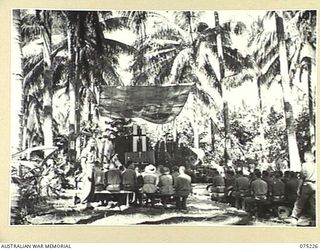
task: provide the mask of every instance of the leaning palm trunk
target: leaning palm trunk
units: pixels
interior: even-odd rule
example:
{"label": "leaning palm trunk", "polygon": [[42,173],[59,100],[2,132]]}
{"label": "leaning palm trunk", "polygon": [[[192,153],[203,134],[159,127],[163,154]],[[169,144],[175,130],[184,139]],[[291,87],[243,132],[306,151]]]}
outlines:
{"label": "leaning palm trunk", "polygon": [[69,146],[68,151],[71,162],[75,162],[74,161],[76,157],[76,145],[75,127],[76,119],[76,102],[75,79],[75,64],[74,37],[75,29],[71,19],[71,13],[68,13],[68,27],[67,32],[68,54],[68,71],[69,77],[68,75],[69,85],[69,103],[70,107],[69,116]]}
{"label": "leaning palm trunk", "polygon": [[[226,89],[223,85],[224,84],[225,70],[223,51],[221,35],[222,34],[218,33],[216,38],[218,54],[219,63],[220,83],[220,91],[219,91],[223,101],[223,106],[224,128],[224,132],[225,140],[224,147],[225,145],[224,154],[224,159],[225,167],[227,167],[230,159],[229,154],[231,146],[230,139],[229,118],[229,111],[228,102],[225,95]],[[214,11],[215,19],[215,26],[218,27],[219,25],[219,17],[218,12]]]}
{"label": "leaning palm trunk", "polygon": [[215,126],[212,118],[210,118],[209,123],[210,128],[211,142],[212,151],[214,152],[215,150],[215,130],[214,128]]}
{"label": "leaning palm trunk", "polygon": [[195,123],[192,124],[194,136],[194,148],[198,149],[199,147],[199,129],[197,124]]}
{"label": "leaning palm trunk", "polygon": [[286,129],[288,140],[289,157],[290,169],[293,171],[301,171],[301,166],[299,154],[296,137],[294,119],[292,104],[292,99],[289,75],[288,68],[288,61],[287,56],[286,43],[284,37],[284,28],[282,14],[280,11],[280,16],[276,16],[277,33],[279,44],[280,71],[281,77],[281,82],[283,94],[284,109],[285,113],[286,125]]}
{"label": "leaning palm trunk", "polygon": [[13,10],[13,17],[12,38],[11,36],[12,41],[11,60],[12,64],[11,83],[11,92],[15,94],[14,98],[12,98],[11,109],[11,153],[16,153],[22,149],[23,125],[23,102],[24,98],[23,87],[23,81],[22,58],[21,41],[20,14],[20,10]]}
{"label": "leaning palm trunk", "polygon": [[42,11],[42,17],[43,25],[41,34],[43,39],[43,62],[44,60],[43,69],[44,88],[43,101],[43,106],[44,116],[43,127],[44,141],[44,145],[49,146],[53,146],[53,140],[52,105],[52,77],[53,73],[52,69],[51,52],[51,28],[50,13],[47,11]]}
{"label": "leaning palm trunk", "polygon": [[312,71],[312,67],[311,58],[308,58],[307,60],[308,78],[308,98],[309,116],[309,122],[310,140],[310,148],[311,152],[315,153],[315,122],[313,104],[313,91],[311,77]]}
{"label": "leaning palm trunk", "polygon": [[197,149],[199,148],[199,126],[197,120],[198,122],[198,111],[199,111],[197,107],[196,97],[193,95],[192,101],[193,103],[192,107],[193,111],[193,116],[191,121],[191,125],[192,127],[194,140],[193,141],[193,147]]}
{"label": "leaning palm trunk", "polygon": [[258,89],[259,107],[260,114],[259,115],[259,129],[260,137],[261,155],[260,164],[261,168],[265,168],[266,162],[265,150],[266,148],[266,142],[264,134],[265,128],[263,117],[263,107],[261,91],[261,85],[259,77],[258,76],[257,83]]}

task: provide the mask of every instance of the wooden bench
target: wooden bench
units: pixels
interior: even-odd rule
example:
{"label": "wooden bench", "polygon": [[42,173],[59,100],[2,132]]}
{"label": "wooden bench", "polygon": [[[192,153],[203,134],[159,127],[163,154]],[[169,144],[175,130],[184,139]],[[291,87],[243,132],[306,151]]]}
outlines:
{"label": "wooden bench", "polygon": [[[121,191],[113,191],[104,190],[100,191],[95,191],[95,200],[100,201],[121,201],[122,199],[126,203],[121,205],[129,206],[129,203],[135,200],[135,193],[131,191],[119,190]],[[130,195],[132,196],[132,200],[130,200]]]}

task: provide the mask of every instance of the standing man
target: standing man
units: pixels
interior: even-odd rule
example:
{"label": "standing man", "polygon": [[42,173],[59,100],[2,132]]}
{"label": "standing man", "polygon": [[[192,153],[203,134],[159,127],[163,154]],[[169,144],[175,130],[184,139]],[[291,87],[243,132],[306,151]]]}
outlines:
{"label": "standing man", "polygon": [[186,170],[184,166],[180,166],[179,169],[179,173],[180,173],[176,180],[174,184],[175,190],[176,204],[176,208],[179,210],[187,210],[186,202],[187,198],[192,191],[191,181],[191,177],[185,173],[185,169]]}
{"label": "standing man", "polygon": [[316,179],[316,167],[314,162],[312,152],[305,152],[305,163],[302,163],[301,174],[302,183],[298,192],[298,197],[294,205],[293,211],[291,217],[288,221],[295,225],[298,223],[298,220],[303,210],[309,202],[310,211],[311,225],[315,224],[315,201]]}
{"label": "standing man", "polygon": [[95,185],[94,176],[94,170],[95,164],[98,158],[98,151],[97,144],[95,140],[96,139],[91,138],[88,142],[86,148],[83,149],[80,160],[82,169],[82,179],[81,192],[80,199],[81,203],[86,204],[86,206],[85,210],[90,210],[94,208],[91,204],[92,201],[93,203],[94,197],[94,183]]}

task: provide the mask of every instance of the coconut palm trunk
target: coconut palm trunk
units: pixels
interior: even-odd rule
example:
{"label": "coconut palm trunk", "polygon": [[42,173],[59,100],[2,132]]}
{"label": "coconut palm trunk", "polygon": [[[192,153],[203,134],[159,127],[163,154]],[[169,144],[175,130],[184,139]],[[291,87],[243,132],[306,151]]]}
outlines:
{"label": "coconut palm trunk", "polygon": [[277,35],[278,36],[279,50],[280,66],[281,82],[283,94],[283,99],[285,115],[286,123],[286,130],[288,141],[289,160],[290,166],[291,171],[301,171],[301,165],[298,148],[296,137],[294,118],[293,112],[292,99],[292,94],[290,85],[290,81],[288,67],[288,60],[287,55],[286,44],[284,34],[284,21],[282,16],[282,12],[280,12],[279,16],[276,17]]}
{"label": "coconut palm trunk", "polygon": [[51,51],[52,44],[51,39],[51,31],[52,25],[51,21],[50,12],[43,10],[41,13],[41,17],[42,29],[41,34],[43,41],[43,79],[44,83],[43,106],[44,118],[43,123],[44,145],[47,146],[53,146],[53,138],[52,105],[52,97],[53,93],[52,86],[52,80],[53,72],[52,70]]}
{"label": "coconut palm trunk", "polygon": [[68,71],[69,77],[68,75],[69,85],[69,103],[70,107],[69,116],[69,148],[68,148],[70,160],[73,162],[76,157],[76,137],[75,132],[76,116],[76,103],[75,70],[75,28],[74,24],[75,18],[75,14],[71,12],[72,13],[67,13],[68,20],[67,31],[68,54]]}
{"label": "coconut palm trunk", "polygon": [[212,118],[210,118],[209,123],[210,128],[211,142],[212,151],[215,151],[215,140],[216,142],[215,137],[215,126]]}
{"label": "coconut palm trunk", "polygon": [[[228,165],[229,159],[230,161],[229,153],[231,146],[230,139],[229,118],[229,113],[228,100],[227,100],[225,95],[226,89],[224,85],[225,69],[223,51],[222,40],[221,35],[219,32],[216,37],[217,49],[218,53],[220,77],[219,82],[220,80],[220,89],[219,91],[223,101],[223,106],[224,128],[224,132],[225,140],[224,147],[225,145],[224,154],[224,162],[226,168]],[[215,26],[218,27],[220,26],[219,21],[219,17],[218,12],[214,11],[215,21]]]}
{"label": "coconut palm trunk", "polygon": [[261,155],[260,164],[262,168],[264,168],[266,164],[266,155],[265,157],[266,142],[264,134],[265,128],[263,116],[263,107],[261,89],[261,84],[259,76],[257,79],[258,94],[259,104],[259,112],[260,110],[259,119],[259,131],[260,137]]}
{"label": "coconut palm trunk", "polygon": [[24,98],[23,87],[23,79],[22,60],[21,37],[21,29],[20,25],[21,19],[20,14],[20,10],[13,10],[12,15],[13,19],[11,37],[12,42],[11,57],[12,66],[11,81],[11,92],[15,94],[14,99],[12,96],[11,111],[11,153],[16,153],[22,149],[23,125],[23,102]]}
{"label": "coconut palm trunk", "polygon": [[308,58],[307,60],[308,78],[307,77],[308,83],[308,98],[309,116],[309,124],[310,142],[310,148],[311,152],[315,153],[315,121],[313,103],[314,103],[313,98],[313,90],[311,77],[312,73],[312,67],[311,58]]}
{"label": "coconut palm trunk", "polygon": [[199,128],[198,124],[194,122],[192,125],[194,134],[194,148],[198,149],[199,147]]}

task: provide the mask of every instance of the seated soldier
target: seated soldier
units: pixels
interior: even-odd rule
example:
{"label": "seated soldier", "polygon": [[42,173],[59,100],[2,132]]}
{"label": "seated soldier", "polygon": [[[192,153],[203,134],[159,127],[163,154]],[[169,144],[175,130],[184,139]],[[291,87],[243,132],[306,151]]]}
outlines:
{"label": "seated soldier", "polygon": [[100,165],[99,166],[99,162],[95,162],[94,175],[95,187],[95,191],[101,191],[105,189],[106,187],[105,174]]}
{"label": "seated soldier", "polygon": [[274,202],[280,202],[284,200],[285,190],[285,185],[281,179],[281,171],[276,171],[274,177],[274,178],[270,183],[270,191],[269,196],[270,194],[270,199]]}
{"label": "seated soldier", "polygon": [[172,167],[172,173],[171,174],[173,178],[173,183],[175,183],[176,179],[179,175],[179,167],[175,165]]}
{"label": "seated soldier", "polygon": [[266,202],[267,200],[268,189],[268,185],[265,181],[261,179],[261,171],[259,170],[255,170],[254,173],[256,179],[253,181],[252,181],[250,189],[251,195],[251,197],[245,199],[245,203],[246,209],[248,212],[252,212],[254,207],[254,206],[262,204]]}
{"label": "seated soldier", "polygon": [[237,209],[244,209],[244,198],[249,197],[250,195],[249,186],[249,178],[243,175],[243,174],[242,170],[238,170],[240,171],[237,171],[237,175],[235,181],[235,190],[233,195],[235,196],[235,205]]}
{"label": "seated soldier", "polygon": [[161,198],[162,203],[165,208],[167,207],[167,203],[170,199],[170,197],[174,194],[173,183],[173,178],[170,174],[170,169],[167,167],[163,167],[163,174],[159,176],[159,181],[158,185],[160,190]]}
{"label": "seated soldier", "polygon": [[225,181],[223,177],[221,175],[218,170],[214,170],[214,176],[212,180],[212,200],[215,200],[220,201],[223,197],[224,199],[225,193]]}
{"label": "seated soldier", "polygon": [[113,191],[115,192],[120,191],[121,179],[121,173],[119,169],[117,168],[116,167],[114,163],[110,163],[109,168],[105,175],[106,179],[107,190],[109,191]]}
{"label": "seated soldier", "polygon": [[179,169],[179,175],[176,179],[176,181],[174,184],[175,194],[176,202],[176,206],[177,210],[187,210],[186,201],[190,193],[192,193],[191,178],[190,176],[185,173],[185,169],[186,170],[184,166],[181,166]]}
{"label": "seated soldier", "polygon": [[135,192],[136,198],[134,204],[134,205],[138,206],[142,206],[143,204],[143,195],[141,191],[142,188],[144,183],[142,174],[141,173],[139,167],[135,167],[135,171],[137,178],[137,183]]}
{"label": "seated soldier", "polygon": [[136,173],[134,169],[134,165],[132,161],[128,161],[124,170],[121,174],[122,178],[122,184],[123,190],[130,191],[136,191],[137,179]]}
{"label": "seated soldier", "polygon": [[235,180],[236,178],[233,170],[229,170],[226,172],[225,183],[226,188],[225,193],[226,201],[229,203],[234,206],[235,201],[234,199],[234,195],[231,194],[235,191]]}
{"label": "seated soldier", "polygon": [[295,200],[296,202],[297,197],[297,193],[299,185],[299,181],[295,172],[291,171],[290,170],[289,175],[285,184],[285,201],[290,205],[288,206],[293,207]]}
{"label": "seated soldier", "polygon": [[271,191],[271,184],[273,179],[271,178],[270,173],[269,171],[265,170],[263,171],[262,172],[262,180],[264,180],[268,185],[268,197],[269,199],[269,195]]}
{"label": "seated soldier", "polygon": [[158,178],[156,174],[156,167],[150,164],[151,165],[146,166],[144,171],[142,174],[143,180],[142,193],[144,193],[146,197],[146,206],[148,206],[150,200],[151,203],[151,206],[154,207],[155,205],[155,194],[157,191]]}

